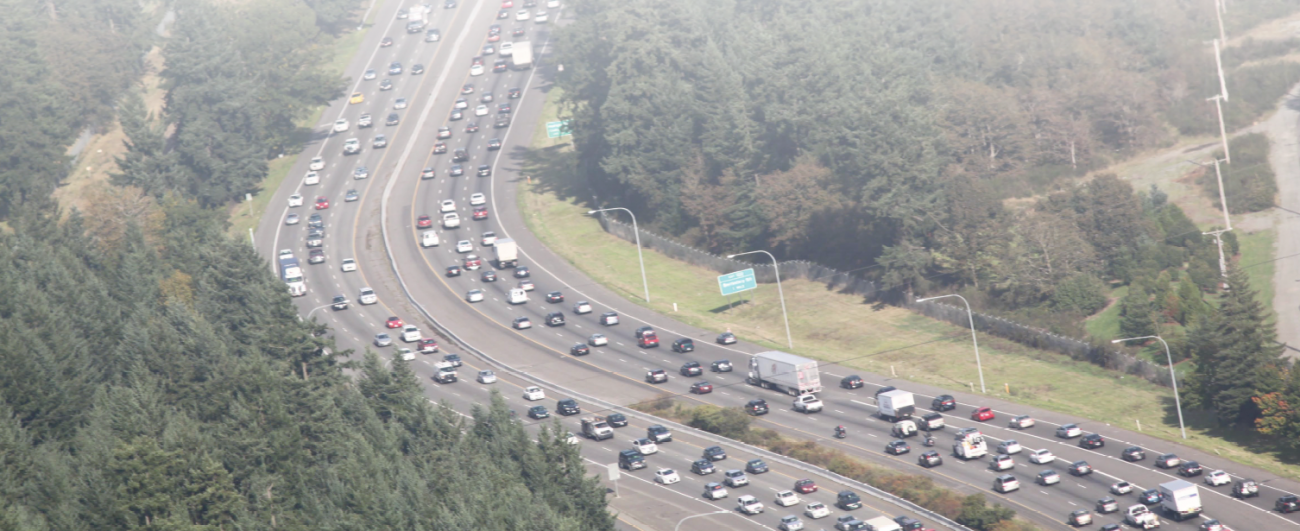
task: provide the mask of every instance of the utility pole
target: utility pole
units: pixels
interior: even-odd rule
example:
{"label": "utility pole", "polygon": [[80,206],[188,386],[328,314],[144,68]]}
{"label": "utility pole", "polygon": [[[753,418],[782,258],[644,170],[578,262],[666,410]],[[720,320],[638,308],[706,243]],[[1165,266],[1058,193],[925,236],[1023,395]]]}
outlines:
{"label": "utility pole", "polygon": [[1218,75],[1221,87],[1221,94],[1225,102],[1230,101],[1222,66],[1220,44],[1221,40],[1215,40],[1214,43],[1215,56]]}
{"label": "utility pole", "polygon": [[[1214,165],[1218,186],[1222,212],[1224,219],[1224,228],[1216,231],[1204,232],[1203,235],[1213,235],[1218,246],[1219,260],[1219,264],[1222,276],[1224,280],[1222,284],[1225,289],[1229,288],[1226,283],[1227,274],[1226,267],[1226,259],[1223,251],[1222,234],[1232,230],[1221,173],[1220,163],[1225,161],[1219,159],[1214,159]],[[1207,168],[1208,164],[1188,161]]]}
{"label": "utility pole", "polygon": [[1223,118],[1221,103],[1227,99],[1222,95],[1217,95],[1206,100],[1208,101],[1214,101],[1217,109],[1221,135],[1221,139],[1225,153],[1224,161],[1230,165],[1230,155],[1227,136],[1226,138],[1226,127]]}
{"label": "utility pole", "polygon": [[1226,12],[1226,7],[1224,4],[1224,0],[1215,0],[1215,8],[1218,24],[1220,36],[1220,40],[1226,44],[1226,40],[1222,18],[1222,14]]}

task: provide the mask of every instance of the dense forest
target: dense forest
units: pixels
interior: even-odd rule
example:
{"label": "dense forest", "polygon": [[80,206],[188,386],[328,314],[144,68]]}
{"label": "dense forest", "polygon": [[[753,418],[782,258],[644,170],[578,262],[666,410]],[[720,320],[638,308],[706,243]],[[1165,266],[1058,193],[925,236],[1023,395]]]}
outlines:
{"label": "dense forest", "polygon": [[[329,45],[329,33],[356,23],[348,3],[281,0],[233,5],[177,2],[177,30],[163,45],[169,71],[167,111],[158,124],[145,117],[134,87],[159,14],[142,14],[136,1],[7,2],[0,40],[9,52],[0,109],[0,145],[6,164],[0,177],[4,224],[0,228],[0,462],[0,530],[198,529],[613,529],[602,486],[588,476],[576,448],[553,437],[547,426],[535,435],[513,420],[500,397],[463,415],[425,399],[420,381],[406,363],[337,350],[321,325],[300,321],[283,287],[252,249],[225,236],[224,197],[256,185],[273,150],[293,149],[294,121],[335,88],[319,69],[318,47]],[[121,183],[85,200],[84,211],[60,211],[48,195],[67,171],[63,150],[84,126],[111,119],[116,106],[131,134],[132,151],[122,163]],[[299,74],[320,86],[293,85],[233,59],[279,52],[281,75]],[[285,25],[277,18],[291,14],[310,23],[313,6],[319,28]]]}

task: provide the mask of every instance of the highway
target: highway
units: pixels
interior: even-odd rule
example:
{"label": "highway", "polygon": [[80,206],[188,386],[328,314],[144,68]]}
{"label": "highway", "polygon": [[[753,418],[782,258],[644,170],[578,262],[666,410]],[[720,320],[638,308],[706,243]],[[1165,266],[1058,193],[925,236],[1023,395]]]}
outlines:
{"label": "highway", "polygon": [[[1005,495],[992,492],[988,458],[964,462],[945,452],[945,464],[928,470],[915,465],[920,439],[911,439],[912,453],[895,457],[884,454],[891,424],[875,417],[874,390],[892,384],[915,393],[921,411],[942,390],[858,371],[868,385],[853,391],[836,386],[850,371],[830,363],[823,366],[825,412],[808,415],[789,411],[789,397],[742,383],[748,356],[763,349],[746,343],[724,346],[712,342],[719,331],[700,330],[654,314],[589,281],[568,263],[548,251],[525,229],[515,196],[525,156],[556,66],[548,63],[550,26],[562,21],[563,10],[547,9],[551,22],[516,21],[513,7],[507,19],[497,20],[498,4],[479,1],[447,10],[435,4],[430,27],[442,30],[440,42],[424,43],[423,34],[406,34],[395,5],[385,5],[348,72],[366,101],[350,105],[344,97],[323,114],[314,139],[271,202],[272,207],[258,227],[256,242],[269,263],[279,249],[289,249],[303,259],[309,294],[296,300],[303,314],[329,323],[341,348],[365,349],[383,328],[390,315],[416,325],[428,336],[436,330],[406,296],[402,282],[420,306],[446,328],[520,375],[473,356],[441,337],[442,353],[417,357],[416,372],[427,379],[443,353],[459,353],[465,360],[459,383],[426,385],[431,400],[449,399],[462,412],[496,388],[521,415],[527,409],[520,390],[533,377],[623,406],[671,392],[684,402],[736,407],[761,396],[774,410],[754,423],[793,437],[818,441],[866,460],[930,478],[964,493],[980,492],[1046,527],[1060,526],[1070,510],[1091,508],[1113,482],[1124,480],[1146,490],[1177,476],[1151,466],[1154,456],[1168,452],[1265,483],[1261,497],[1243,501],[1227,497],[1227,487],[1201,487],[1206,517],[1217,518],[1235,530],[1300,528],[1300,517],[1272,512],[1272,503],[1282,492],[1300,492],[1297,483],[1143,435],[1066,416],[954,392],[960,406],[944,416],[950,428],[937,436],[942,451],[951,445],[951,431],[977,425],[994,443],[1013,437],[1028,449],[1014,458],[1022,490]],[[751,477],[752,484],[713,504],[701,497],[703,482],[716,480],[689,473],[689,465],[709,443],[703,436],[679,430],[675,441],[661,446],[646,469],[624,474],[611,507],[627,515],[622,524],[668,530],[685,516],[734,508],[736,495],[753,492],[769,509],[756,517],[721,516],[695,519],[683,529],[775,527],[779,516],[801,512],[773,506],[773,492],[790,488],[804,473],[772,461],[773,472]],[[481,54],[491,24],[501,24],[501,43],[527,40],[534,45],[539,64],[534,69],[490,72],[497,55],[484,55],[486,74],[470,76],[471,59]],[[492,249],[481,245],[482,232],[518,240],[534,289],[527,304],[508,305],[505,294],[520,281],[492,263]],[[636,418],[612,440],[580,443],[595,473],[645,432],[645,422]],[[326,228],[324,264],[305,265],[306,217],[320,212]],[[1057,426],[1071,421],[1106,437],[1106,447],[1093,451],[1052,435]],[[676,371],[686,361],[708,362],[731,359],[737,371],[688,379]],[[469,240],[484,268],[448,278],[445,268],[461,264],[466,253],[455,252],[458,240]],[[416,216],[433,216],[441,245],[422,249]],[[657,349],[637,349],[632,330],[653,325],[665,345]],[[453,230],[437,226],[440,201],[452,198],[462,226]],[[568,351],[595,333],[607,334],[611,342],[579,358]],[[319,154],[326,162],[320,185],[302,185],[309,159]],[[658,467],[676,468],[683,481],[666,487],[649,483]],[[468,151],[465,176],[449,177],[452,153],[459,147]],[[1034,474],[1047,467],[1061,472],[1062,483],[1046,487],[1033,484]],[[1129,444],[1147,448],[1147,460],[1131,464],[1116,457]],[[1018,414],[1034,415],[1039,425],[1024,431],[1006,428],[1006,421]],[[1049,448],[1058,458],[1047,466],[1028,463],[1027,450]],[[500,103],[511,103],[512,126],[494,129],[492,120]],[[830,506],[836,486],[825,476],[812,478],[825,489],[810,496]],[[898,507],[879,504],[853,513],[861,517],[903,514]],[[966,417],[976,406],[994,407],[998,418],[983,424]],[[1065,473],[1067,465],[1086,459],[1098,472],[1078,478]],[[438,127],[451,127],[446,154],[431,153]],[[484,194],[489,219],[473,220],[470,196]],[[489,387],[472,382],[474,373],[495,368],[502,381]],[[675,354],[667,346],[677,337],[694,338],[696,352]],[[718,386],[712,394],[688,395],[689,384],[702,378]],[[650,385],[642,377],[651,369],[666,369],[671,376],[666,384]],[[363,307],[355,302],[362,287],[374,288],[380,303]],[[543,325],[545,315],[563,310],[568,323],[560,328]],[[616,310],[623,322],[609,327],[598,325],[597,315]],[[342,294],[354,302],[346,311],[329,310],[331,297]],[[457,97],[469,102],[464,119],[448,120]],[[486,116],[473,116],[485,91],[494,95]],[[360,138],[361,154],[343,156],[343,141]],[[510,327],[516,317],[529,317],[534,327],[519,332]],[[1163,519],[1166,528],[1195,529],[1201,519],[1177,523]],[[841,423],[849,428],[847,440],[830,439],[831,429]],[[351,121],[348,131],[330,134],[331,126],[340,116]],[[471,288],[484,290],[485,301],[470,304],[464,297]],[[373,149],[369,141],[380,132],[390,138],[387,148]],[[355,258],[359,271],[343,273],[338,265],[345,258]],[[573,304],[590,300],[593,313],[576,316]],[[371,113],[377,125],[358,130],[360,114]],[[734,446],[727,464],[753,458]],[[287,201],[294,192],[304,195],[304,206],[289,208]],[[548,305],[543,296],[560,290],[565,302]],[[1118,497],[1121,509],[1137,503],[1136,493]],[[311,210],[318,195],[330,199],[329,209]],[[407,68],[401,75],[385,75],[393,60]],[[289,211],[305,219],[298,225],[283,224]],[[368,167],[370,178],[352,178],[357,165]],[[566,430],[579,432],[576,417],[562,420]],[[491,176],[478,177],[475,170],[481,164],[492,166]],[[383,125],[389,112],[401,115],[399,125]],[[500,280],[484,283],[480,274],[496,270]],[[378,70],[377,80],[360,80],[366,68]],[[403,343],[376,349],[389,358]],[[396,98],[408,98],[409,108],[392,110]],[[346,190],[358,191],[359,201],[344,202]],[[1118,515],[1097,516],[1098,523],[1119,522]],[[408,73],[416,62],[426,67],[424,75]],[[435,169],[434,179],[420,179],[424,167]],[[500,151],[486,149],[493,138],[502,140]],[[393,90],[377,89],[384,78],[392,79]],[[466,133],[466,123],[479,122],[479,132]],[[385,35],[395,39],[391,47],[378,46]],[[460,94],[465,84],[474,84],[474,93]],[[517,27],[526,30],[520,39],[511,35]],[[826,526],[843,512],[835,508]],[[540,402],[553,409],[554,397]],[[516,87],[520,98],[506,97]]]}

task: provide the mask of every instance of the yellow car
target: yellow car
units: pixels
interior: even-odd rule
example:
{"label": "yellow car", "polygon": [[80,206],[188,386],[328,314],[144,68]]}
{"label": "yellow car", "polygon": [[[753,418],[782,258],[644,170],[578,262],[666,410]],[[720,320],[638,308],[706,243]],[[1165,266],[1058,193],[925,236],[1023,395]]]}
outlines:
{"label": "yellow car", "polygon": [[350,100],[349,99],[350,104],[356,104],[360,103],[364,101],[364,95],[359,92],[352,94]]}

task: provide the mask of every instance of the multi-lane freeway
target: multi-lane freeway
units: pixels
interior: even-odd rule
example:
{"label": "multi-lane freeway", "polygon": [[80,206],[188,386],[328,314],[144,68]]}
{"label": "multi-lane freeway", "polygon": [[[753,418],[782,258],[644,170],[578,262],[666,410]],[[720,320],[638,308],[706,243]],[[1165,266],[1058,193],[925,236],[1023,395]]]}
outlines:
{"label": "multi-lane freeway", "polygon": [[[872,462],[925,476],[964,492],[980,492],[1046,527],[1061,526],[1071,510],[1091,509],[1112,483],[1128,480],[1140,492],[1178,476],[1151,464],[1156,455],[1172,452],[1216,470],[1263,481],[1262,496],[1242,501],[1228,496],[1226,487],[1201,486],[1205,517],[1164,526],[1188,530],[1213,517],[1236,529],[1300,529],[1300,517],[1272,512],[1273,499],[1300,489],[1296,483],[1161,440],[1076,418],[955,392],[959,408],[945,413],[948,429],[938,435],[940,450],[949,447],[954,430],[976,425],[995,443],[1017,439],[1027,451],[1013,456],[1022,490],[1005,495],[992,492],[988,459],[963,462],[945,452],[945,464],[928,470],[916,465],[921,440],[911,438],[912,452],[898,457],[884,454],[891,424],[875,417],[874,391],[885,384],[916,392],[919,407],[943,390],[859,372],[868,385],[851,391],[835,385],[852,371],[833,364],[823,365],[825,411],[813,415],[792,412],[788,397],[742,383],[748,356],[763,349],[748,344],[718,345],[713,340],[719,331],[699,330],[645,310],[584,278],[571,264],[549,252],[525,228],[515,200],[522,167],[557,65],[549,64],[551,26],[564,23],[562,6],[530,5],[527,20],[521,20],[522,3],[506,8],[481,0],[450,9],[435,4],[429,27],[440,29],[440,40],[428,43],[423,32],[409,35],[396,13],[408,5],[386,4],[348,71],[363,102],[344,97],[324,113],[314,141],[304,151],[258,229],[256,244],[268,261],[284,248],[303,259],[308,292],[297,299],[302,315],[329,323],[340,348],[373,348],[390,358],[404,343],[374,348],[374,335],[383,332],[389,316],[419,326],[426,337],[436,334],[431,319],[492,360],[481,359],[444,335],[439,354],[417,354],[416,373],[430,379],[444,353],[458,353],[465,359],[458,383],[426,385],[431,400],[448,400],[463,412],[496,388],[521,415],[538,402],[551,409],[566,393],[550,387],[546,401],[525,401],[520,390],[540,380],[605,402],[625,405],[672,392],[684,402],[734,406],[762,397],[775,407],[755,423],[793,437],[815,440]],[[678,429],[674,442],[661,445],[646,469],[624,473],[612,502],[624,525],[668,530],[684,517],[723,509],[731,513],[692,520],[683,529],[776,527],[781,516],[801,513],[809,499],[833,506],[834,492],[846,488],[829,478],[771,459],[772,472],[750,476],[751,484],[716,502],[703,499],[703,485],[721,478],[690,473],[690,467],[713,438]],[[598,474],[653,421],[632,415],[632,422],[609,441],[582,441],[582,451]],[[527,279],[514,278],[515,269],[497,269],[483,233],[516,239],[522,250],[519,264],[531,272]],[[501,45],[529,41],[538,62],[532,69],[492,71]],[[1104,448],[1088,451],[1053,435],[1057,426],[1075,422],[1107,439]],[[789,509],[775,506],[773,495],[807,477],[823,487]],[[307,217],[321,214],[325,262],[307,266]],[[686,378],[677,372],[685,361],[708,362],[731,359],[737,371]],[[861,517],[911,515],[904,508],[864,496],[867,507],[852,513]],[[761,516],[742,516],[733,510],[737,496],[755,494],[768,508]],[[638,349],[632,331],[640,326],[654,326],[665,346],[655,349]],[[526,279],[536,285],[527,304],[508,304],[506,293]],[[735,468],[758,455],[734,444],[719,468]],[[569,351],[598,332],[610,341],[579,358]],[[459,228],[442,227],[443,200],[452,200],[461,220]],[[1148,458],[1135,464],[1118,459],[1121,449],[1134,445],[1146,448]],[[464,265],[468,253],[482,257],[482,268],[450,277],[447,268]],[[652,484],[657,468],[675,468],[682,481],[666,486]],[[1022,431],[1007,427],[1007,419],[1023,413],[1037,418],[1037,426]],[[1086,459],[1097,472],[1080,478],[1065,473],[1067,465]],[[1061,472],[1061,484],[1036,486],[1035,474],[1049,468]],[[309,159],[323,158],[319,184],[304,184]],[[1045,447],[1058,457],[1047,465],[1030,464],[1027,453]],[[969,412],[977,406],[993,407],[998,418],[985,422],[970,421]],[[695,352],[673,353],[667,345],[680,336],[695,339]],[[717,387],[713,394],[688,394],[690,385],[705,378]],[[655,368],[671,374],[666,384],[648,384],[642,376]],[[475,373],[495,369],[501,381],[488,385],[474,382]],[[465,149],[464,175],[451,176],[454,152]],[[378,294],[378,304],[358,305],[358,294],[368,286]],[[559,310],[566,316],[565,326],[545,326],[545,315]],[[347,296],[352,307],[339,311],[329,309],[334,295]],[[621,324],[602,327],[597,316],[618,311]],[[343,145],[350,138],[360,139],[360,154],[343,155]],[[829,527],[844,511],[832,507],[831,516],[808,527]],[[829,438],[835,425],[846,425],[850,436],[840,441]],[[420,246],[423,232],[437,232],[439,246]],[[594,311],[580,316],[572,310],[577,301],[590,301]],[[577,417],[584,414],[561,419],[565,430],[579,432]],[[517,331],[511,325],[520,316],[531,319],[532,328]],[[459,98],[466,100],[463,118],[450,119]],[[1138,503],[1135,493],[1119,497],[1121,509]],[[373,116],[373,128],[357,127],[362,113]],[[485,72],[471,76],[472,62],[481,56]],[[483,290],[482,302],[467,302],[468,291]],[[564,302],[547,303],[545,293],[562,292]],[[1098,523],[1120,522],[1118,514],[1098,515]],[[341,262],[354,258],[358,270],[344,273]],[[377,134],[386,135],[388,147],[371,147]],[[512,117],[508,127],[494,127],[500,114]],[[303,196],[303,206],[287,206],[293,193]],[[332,132],[338,119],[348,120],[348,130]],[[394,61],[403,64],[402,74],[387,74]],[[359,165],[368,168],[367,178],[353,178]],[[421,215],[431,217],[431,228],[417,226]],[[328,199],[328,208],[314,209],[317,197]],[[441,127],[449,127],[451,138],[436,139]],[[298,214],[302,223],[285,224],[288,214]],[[473,219],[476,208],[486,208],[486,219]],[[446,144],[446,153],[433,153],[438,141]],[[549,14],[546,23],[536,21],[538,10]],[[407,101],[405,109],[394,109],[398,97]],[[410,73],[415,63],[424,66],[423,74]],[[376,70],[375,79],[363,79],[364,71]],[[497,273],[496,281],[483,280],[487,271]],[[954,363],[964,360],[965,352],[954,352]],[[489,29],[494,23],[501,28],[495,39]],[[465,240],[473,250],[456,249]]]}

